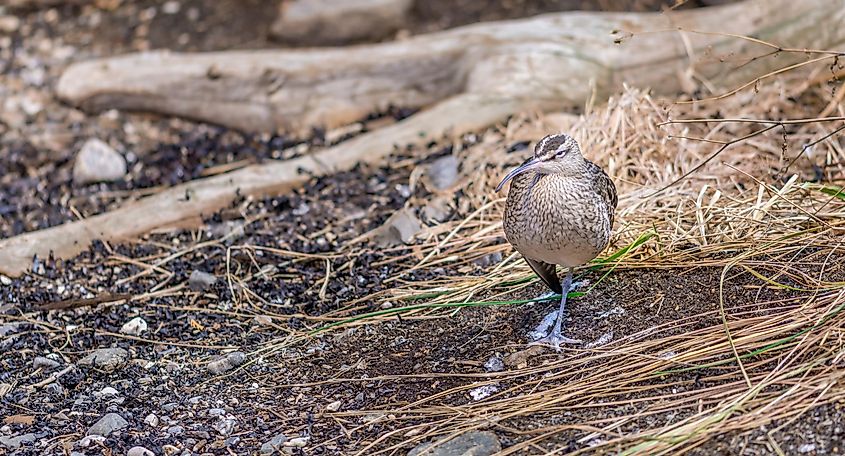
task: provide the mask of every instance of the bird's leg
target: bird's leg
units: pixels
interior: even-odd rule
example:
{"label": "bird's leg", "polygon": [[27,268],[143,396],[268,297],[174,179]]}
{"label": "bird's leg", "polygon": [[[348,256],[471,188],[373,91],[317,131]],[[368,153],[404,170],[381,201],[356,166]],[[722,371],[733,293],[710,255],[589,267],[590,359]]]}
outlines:
{"label": "bird's leg", "polygon": [[549,344],[558,349],[561,344],[581,344],[580,340],[573,339],[563,336],[561,332],[567,298],[567,295],[571,287],[573,272],[573,268],[568,268],[566,276],[562,284],[562,294],[557,317],[554,328],[551,333],[547,336],[534,342],[534,344]]}

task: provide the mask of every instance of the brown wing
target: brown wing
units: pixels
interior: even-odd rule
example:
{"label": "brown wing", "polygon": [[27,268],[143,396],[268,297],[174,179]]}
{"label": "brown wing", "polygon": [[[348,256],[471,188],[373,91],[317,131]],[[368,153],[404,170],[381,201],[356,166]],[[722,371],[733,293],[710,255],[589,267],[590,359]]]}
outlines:
{"label": "brown wing", "polygon": [[556,265],[534,260],[524,257],[525,260],[535,273],[541,278],[544,283],[557,293],[562,293],[562,286],[556,270]]}
{"label": "brown wing", "polygon": [[608,208],[610,219],[610,225],[613,226],[614,217],[614,213],[618,203],[618,198],[615,185],[605,171],[598,166],[588,161],[595,177],[595,186],[596,190],[607,206]]}

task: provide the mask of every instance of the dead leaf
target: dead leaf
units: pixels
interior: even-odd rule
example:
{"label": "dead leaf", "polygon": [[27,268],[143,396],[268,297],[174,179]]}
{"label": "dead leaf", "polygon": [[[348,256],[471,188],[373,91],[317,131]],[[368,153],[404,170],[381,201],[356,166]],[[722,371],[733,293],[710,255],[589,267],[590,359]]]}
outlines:
{"label": "dead leaf", "polygon": [[12,415],[7,417],[3,419],[4,424],[17,424],[30,425],[34,424],[35,416],[29,415]]}

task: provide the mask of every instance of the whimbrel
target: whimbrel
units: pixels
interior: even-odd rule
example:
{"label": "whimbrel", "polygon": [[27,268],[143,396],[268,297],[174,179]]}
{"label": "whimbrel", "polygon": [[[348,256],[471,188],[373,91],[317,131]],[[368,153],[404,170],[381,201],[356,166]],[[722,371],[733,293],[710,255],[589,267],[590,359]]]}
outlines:
{"label": "whimbrel", "polygon": [[[557,349],[561,343],[580,343],[580,341],[562,336],[561,330],[568,292],[572,283],[573,269],[594,259],[609,243],[617,200],[616,188],[607,174],[599,167],[583,157],[576,141],[567,134],[554,134],[545,137],[536,144],[533,156],[508,174],[497,187],[497,192],[510,180],[510,185],[503,222],[506,238],[523,257],[537,275],[555,292],[562,295],[553,332],[536,342],[550,343]],[[562,283],[556,272],[556,264],[566,268],[566,275]]]}

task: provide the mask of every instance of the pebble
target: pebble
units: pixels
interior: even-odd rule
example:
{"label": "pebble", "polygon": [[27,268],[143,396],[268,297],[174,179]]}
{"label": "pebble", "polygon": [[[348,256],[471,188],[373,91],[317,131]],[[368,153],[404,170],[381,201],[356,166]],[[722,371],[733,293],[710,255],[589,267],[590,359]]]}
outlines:
{"label": "pebble", "polygon": [[375,234],[375,239],[378,245],[382,247],[390,247],[402,244],[407,244],[411,242],[416,234],[422,230],[422,226],[420,221],[411,210],[406,208],[393,213],[383,225],[376,229]]}
{"label": "pebble", "polygon": [[155,456],[155,454],[150,450],[144,447],[140,446],[136,446],[131,448],[127,451],[127,456]]}
{"label": "pebble", "polygon": [[0,284],[7,286],[11,285],[13,282],[10,278],[4,275],[0,274]]}
{"label": "pebble", "polygon": [[431,442],[423,443],[412,449],[407,456],[444,456],[461,455],[488,456],[500,452],[502,448],[497,436],[493,433],[488,431],[475,431],[466,433],[439,445],[435,445]]}
{"label": "pebble", "polygon": [[264,315],[258,315],[254,317],[254,320],[257,324],[262,325],[271,325],[272,323],[272,319],[270,316]]}
{"label": "pebble", "polygon": [[76,184],[85,184],[99,182],[108,182],[121,180],[127,174],[127,166],[124,158],[110,146],[104,142],[96,138],[92,138],[85,142],[81,148],[76,158],[73,169],[73,179]]}
{"label": "pebble", "polygon": [[230,435],[234,429],[237,422],[236,418],[232,415],[220,416],[214,424],[214,428],[220,435],[225,437]]}
{"label": "pebble", "polygon": [[188,284],[191,289],[195,291],[204,291],[210,288],[217,282],[217,278],[213,275],[209,273],[202,271],[198,270],[194,270],[191,274],[188,280]]}
{"label": "pebble", "polygon": [[503,258],[501,252],[493,252],[495,253],[488,254],[474,260],[475,264],[483,268],[497,264],[502,261]]}
{"label": "pebble", "polygon": [[153,427],[157,427],[159,423],[159,419],[157,415],[150,413],[144,418],[144,422],[148,425]]}
{"label": "pebble", "polygon": [[262,445],[260,449],[260,454],[265,456],[274,454],[275,452],[280,450],[283,445],[287,440],[287,437],[283,434],[277,434],[269,440],[265,441]]}
{"label": "pebble", "polygon": [[139,336],[148,329],[148,324],[143,318],[139,317],[135,317],[130,320],[123,325],[120,330],[120,333],[126,334],[134,336]]}
{"label": "pebble", "polygon": [[13,437],[0,437],[0,445],[1,445],[9,449],[15,449],[19,448],[23,445],[27,445],[31,444],[35,442],[36,436],[31,433],[25,434]]}
{"label": "pebble", "polygon": [[499,356],[492,356],[485,362],[484,367],[487,372],[498,372],[504,370],[505,366],[503,361]]}
{"label": "pebble", "polygon": [[119,392],[114,388],[107,386],[108,387],[104,387],[101,391],[93,394],[96,396],[108,397],[109,396],[115,396],[119,395]]}
{"label": "pebble", "polygon": [[178,435],[182,434],[184,432],[184,428],[179,425],[175,425],[170,427],[167,430],[168,434],[175,436]]}
{"label": "pebble", "polygon": [[79,366],[91,366],[102,370],[106,372],[113,372],[121,368],[126,364],[129,354],[126,349],[118,348],[105,348],[103,349],[98,349],[77,362]]}
{"label": "pebble", "polygon": [[109,413],[104,416],[88,429],[87,435],[109,436],[112,432],[120,430],[128,426],[128,422],[117,413]]}
{"label": "pebble", "polygon": [[49,358],[39,356],[34,358],[32,364],[35,369],[39,368],[43,368],[47,370],[53,370],[58,368],[62,365],[58,362]]}
{"label": "pebble", "polygon": [[333,402],[326,405],[326,410],[331,412],[335,412],[339,410],[342,406],[342,402],[338,400]]}
{"label": "pebble", "polygon": [[207,364],[207,370],[214,375],[219,375],[228,371],[242,364],[245,360],[246,355],[242,352],[236,351],[212,360]]}
{"label": "pebble", "polygon": [[299,437],[293,438],[283,444],[284,446],[291,447],[300,448],[305,447],[310,439],[309,437],[305,436],[303,437]]}
{"label": "pebble", "polygon": [[4,33],[9,34],[14,33],[20,27],[21,21],[18,17],[9,15],[0,15],[0,33]]}
{"label": "pebble", "polygon": [[428,176],[434,189],[437,190],[446,190],[454,185],[458,176],[458,167],[460,163],[458,159],[453,154],[440,158],[431,163],[428,168]]}
{"label": "pebble", "polygon": [[89,435],[84,437],[78,441],[77,445],[82,448],[87,448],[91,446],[96,443],[101,443],[105,441],[106,437],[98,435]]}

